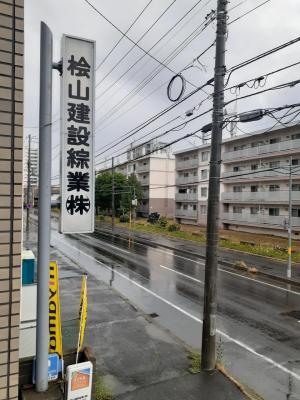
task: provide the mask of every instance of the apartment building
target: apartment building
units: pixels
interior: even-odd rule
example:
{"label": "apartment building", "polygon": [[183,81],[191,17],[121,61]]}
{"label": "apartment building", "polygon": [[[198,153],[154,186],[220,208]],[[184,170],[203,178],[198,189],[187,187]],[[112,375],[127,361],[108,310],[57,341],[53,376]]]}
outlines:
{"label": "apartment building", "polygon": [[23,44],[24,36],[23,32],[24,20],[23,0],[15,0],[11,1],[0,1],[0,50],[1,54],[0,65],[0,347],[0,400],[7,400],[18,399],[19,343],[20,282],[21,268],[22,208],[22,164],[23,142]]}
{"label": "apartment building", "polygon": [[[38,155],[38,148],[32,148],[31,146],[30,153],[30,165],[31,163],[30,178],[31,186],[33,187],[37,187],[38,185],[38,166],[39,162]],[[24,146],[23,163],[23,187],[27,188],[28,178],[28,156],[29,158],[28,150],[28,146]]]}
{"label": "apartment building", "polygon": [[[300,233],[300,129],[296,124],[288,127],[277,127],[271,130],[264,130],[245,135],[236,136],[223,141],[222,150],[220,221],[220,226],[226,229],[238,230],[256,233],[264,233],[285,236],[288,218],[289,184],[289,170],[291,162],[292,180],[292,216],[293,234],[296,238]],[[176,191],[175,195],[176,203],[175,216],[179,222],[202,225],[206,224],[208,174],[210,145],[203,145],[196,148],[182,151],[176,153]]]}
{"label": "apartment building", "polygon": [[140,146],[131,147],[127,152],[127,158],[125,162],[116,163],[115,171],[128,176],[134,173],[142,186],[143,190],[143,198],[137,210],[137,214],[146,218],[151,212],[158,212],[160,215],[174,218],[175,202],[175,160],[170,147],[161,149],[165,143],[159,142],[151,142]]}

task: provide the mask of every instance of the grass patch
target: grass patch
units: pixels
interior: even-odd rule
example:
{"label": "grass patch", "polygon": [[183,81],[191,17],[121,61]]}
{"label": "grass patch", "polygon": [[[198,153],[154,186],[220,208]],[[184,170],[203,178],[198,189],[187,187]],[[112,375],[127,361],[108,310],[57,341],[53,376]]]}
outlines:
{"label": "grass patch", "polygon": [[201,370],[201,356],[199,352],[189,351],[188,354],[188,358],[190,361],[190,366],[188,370],[191,374],[195,374],[200,372]]}
{"label": "grass patch", "polygon": [[103,377],[99,376],[98,376],[96,380],[95,387],[95,400],[113,400],[113,398],[112,394],[109,389],[105,385]]}

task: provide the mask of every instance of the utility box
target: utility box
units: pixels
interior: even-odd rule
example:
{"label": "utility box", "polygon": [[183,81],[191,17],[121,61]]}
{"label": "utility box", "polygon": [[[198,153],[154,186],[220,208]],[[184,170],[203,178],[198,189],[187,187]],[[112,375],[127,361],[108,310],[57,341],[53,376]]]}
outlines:
{"label": "utility box", "polygon": [[33,252],[29,250],[23,250],[22,255],[22,285],[30,285],[34,283],[35,269],[35,258]]}

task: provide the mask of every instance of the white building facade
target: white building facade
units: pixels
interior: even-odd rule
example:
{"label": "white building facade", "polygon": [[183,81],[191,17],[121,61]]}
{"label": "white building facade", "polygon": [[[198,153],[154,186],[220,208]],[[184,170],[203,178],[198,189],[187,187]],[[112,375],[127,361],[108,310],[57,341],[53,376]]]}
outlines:
{"label": "white building facade", "polygon": [[[220,227],[227,229],[286,236],[288,217],[289,189],[289,171],[291,162],[292,184],[291,190],[292,206],[292,219],[293,235],[296,239],[300,233],[300,127],[294,126],[277,128],[270,131],[261,131],[248,135],[237,136],[223,141],[222,153],[220,219]],[[206,225],[207,196],[208,176],[209,161],[205,153],[210,151],[210,145],[204,145],[194,149],[176,153],[176,202],[175,217],[181,222],[202,225]]]}

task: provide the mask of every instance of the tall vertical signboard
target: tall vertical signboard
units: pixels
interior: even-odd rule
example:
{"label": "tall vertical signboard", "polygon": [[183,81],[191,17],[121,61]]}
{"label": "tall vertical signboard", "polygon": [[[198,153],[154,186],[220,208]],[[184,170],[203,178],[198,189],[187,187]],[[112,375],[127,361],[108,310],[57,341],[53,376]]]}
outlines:
{"label": "tall vertical signboard", "polygon": [[61,194],[60,233],[86,233],[94,231],[94,124],[95,52],[95,42],[71,36],[64,35],[62,39],[62,57],[63,63],[62,70],[61,93]]}

